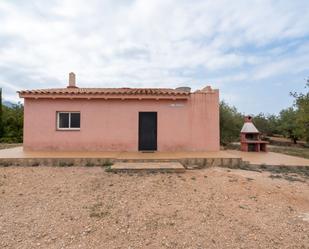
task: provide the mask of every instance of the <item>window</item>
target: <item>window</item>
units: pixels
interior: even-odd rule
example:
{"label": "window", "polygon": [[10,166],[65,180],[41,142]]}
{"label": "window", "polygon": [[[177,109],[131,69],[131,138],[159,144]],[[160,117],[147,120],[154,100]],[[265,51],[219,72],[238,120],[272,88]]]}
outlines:
{"label": "window", "polygon": [[80,112],[57,112],[57,129],[60,130],[80,130]]}

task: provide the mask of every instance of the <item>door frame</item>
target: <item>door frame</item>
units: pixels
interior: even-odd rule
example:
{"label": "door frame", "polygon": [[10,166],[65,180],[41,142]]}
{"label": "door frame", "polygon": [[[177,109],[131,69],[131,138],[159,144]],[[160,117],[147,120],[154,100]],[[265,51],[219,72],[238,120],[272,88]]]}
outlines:
{"label": "door frame", "polygon": [[[157,151],[158,143],[158,133],[157,135],[158,127],[158,112],[154,111],[139,111],[138,114],[138,151],[149,151],[149,152],[153,151]],[[140,118],[143,113],[150,113],[154,114],[155,130],[155,135],[154,148],[152,149],[143,149],[141,145],[141,136],[142,132],[141,127],[141,118]]]}

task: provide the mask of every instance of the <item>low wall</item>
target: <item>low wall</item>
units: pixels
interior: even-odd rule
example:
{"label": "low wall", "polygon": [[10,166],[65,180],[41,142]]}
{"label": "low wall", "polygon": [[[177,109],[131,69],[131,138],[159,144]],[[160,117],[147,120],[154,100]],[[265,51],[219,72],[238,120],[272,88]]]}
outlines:
{"label": "low wall", "polygon": [[0,159],[0,167],[17,166],[57,166],[61,167],[84,166],[88,167],[95,166],[109,166],[116,162],[169,162],[173,161],[180,162],[185,168],[190,169],[198,169],[212,167],[234,167],[236,168],[241,166],[242,162],[242,158],[191,158],[169,159],[125,159],[103,158],[6,158],[4,159]]}
{"label": "low wall", "polygon": [[44,166],[67,167],[72,167],[76,166],[83,167],[93,167],[97,166],[102,167],[106,167],[110,166],[116,162],[170,162],[172,161],[181,163],[186,169],[190,170],[207,168],[214,167],[223,167],[233,169],[239,169],[255,171],[261,172],[266,171],[277,173],[301,173],[305,175],[309,176],[309,166],[300,166],[278,165],[254,164],[244,161],[240,158],[191,158],[169,159],[126,159],[104,158],[4,158],[6,159],[0,158],[0,167],[19,166],[31,167]]}

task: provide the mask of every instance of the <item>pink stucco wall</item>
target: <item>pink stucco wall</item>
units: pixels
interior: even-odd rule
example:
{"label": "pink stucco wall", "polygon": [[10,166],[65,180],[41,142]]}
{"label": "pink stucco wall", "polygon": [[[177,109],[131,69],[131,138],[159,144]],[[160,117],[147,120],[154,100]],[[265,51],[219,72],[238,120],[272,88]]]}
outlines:
{"label": "pink stucco wall", "polygon": [[[24,150],[41,150],[50,151],[54,150],[73,151],[81,151],[85,150],[96,151],[138,151],[138,118],[139,112],[148,111],[157,112],[157,137],[158,151],[219,151],[219,94],[217,90],[209,93],[194,93],[186,100],[148,100],[144,99],[138,100],[124,100],[116,99],[112,100],[96,99],[63,99],[59,98],[53,99],[48,98],[44,99],[25,98],[24,114]],[[56,126],[56,111],[80,111],[81,115],[81,126],[80,131],[57,131]]]}

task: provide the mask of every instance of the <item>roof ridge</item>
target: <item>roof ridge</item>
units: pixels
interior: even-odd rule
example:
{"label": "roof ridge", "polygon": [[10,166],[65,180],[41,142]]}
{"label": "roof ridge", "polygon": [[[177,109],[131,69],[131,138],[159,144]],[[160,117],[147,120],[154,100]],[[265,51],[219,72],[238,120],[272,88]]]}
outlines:
{"label": "roof ridge", "polygon": [[[162,87],[77,87],[75,88],[71,88],[71,90],[73,89],[77,90],[78,89],[140,89],[145,90],[143,89],[159,90],[164,89],[177,91],[181,91],[183,90],[178,90],[174,88]],[[68,87],[61,87],[57,88],[41,88],[25,90],[21,90],[21,91],[25,91],[42,90],[58,90],[68,89]]]}
{"label": "roof ridge", "polygon": [[186,91],[169,88],[131,88],[124,87],[120,88],[55,88],[45,89],[23,90],[17,92],[21,95],[28,94],[33,95],[46,94],[57,95],[57,94],[61,95],[66,94],[104,94],[108,95],[113,94],[144,95],[189,95],[191,92]]}

